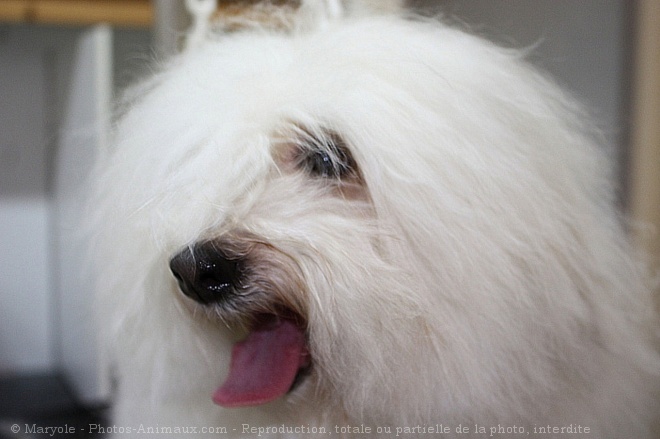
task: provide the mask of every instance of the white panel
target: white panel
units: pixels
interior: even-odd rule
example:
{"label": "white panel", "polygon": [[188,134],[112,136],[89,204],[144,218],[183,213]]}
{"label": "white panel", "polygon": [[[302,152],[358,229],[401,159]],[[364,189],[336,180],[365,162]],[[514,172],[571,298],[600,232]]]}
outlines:
{"label": "white panel", "polygon": [[92,283],[89,273],[90,269],[85,257],[85,243],[80,238],[80,225],[83,214],[87,175],[92,166],[96,152],[106,145],[109,127],[112,86],[112,32],[108,26],[98,26],[81,33],[70,59],[71,65],[66,67],[70,72],[62,109],[61,136],[55,163],[55,209],[57,230],[56,249],[57,264],[56,275],[61,344],[59,361],[69,380],[74,386],[79,397],[86,401],[96,401],[104,397],[99,355]]}

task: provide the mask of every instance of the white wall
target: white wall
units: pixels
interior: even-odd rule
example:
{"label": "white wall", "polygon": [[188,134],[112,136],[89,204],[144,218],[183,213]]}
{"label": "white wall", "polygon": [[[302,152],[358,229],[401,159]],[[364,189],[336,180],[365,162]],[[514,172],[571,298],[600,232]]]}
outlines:
{"label": "white wall", "polygon": [[91,291],[85,292],[84,262],[73,242],[73,221],[81,206],[74,193],[86,166],[90,165],[93,132],[99,132],[90,119],[99,104],[91,98],[95,93],[93,79],[105,75],[107,82],[115,78],[115,86],[123,86],[144,71],[151,53],[148,31],[114,31],[114,75],[108,70],[112,60],[89,60],[89,66],[105,66],[106,72],[100,75],[91,71],[78,57],[89,38],[89,29],[17,25],[0,25],[0,373],[65,370],[72,371],[70,382],[81,382],[80,393],[84,395],[94,381],[94,331],[90,307]]}
{"label": "white wall", "polygon": [[39,37],[23,28],[7,27],[0,31],[0,159],[0,372],[21,369],[33,370],[52,368],[55,339],[51,331],[53,298],[50,283],[51,275],[49,253],[50,212],[48,202],[48,166],[49,148],[47,132],[47,96],[45,54]]}

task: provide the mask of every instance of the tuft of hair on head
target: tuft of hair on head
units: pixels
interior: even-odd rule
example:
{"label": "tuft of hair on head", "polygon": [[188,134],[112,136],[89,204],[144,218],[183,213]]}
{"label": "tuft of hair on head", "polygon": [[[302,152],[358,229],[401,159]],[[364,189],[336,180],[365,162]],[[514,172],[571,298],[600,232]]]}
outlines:
{"label": "tuft of hair on head", "polygon": [[[263,29],[276,31],[309,30],[321,28],[336,20],[348,17],[359,17],[389,14],[396,14],[403,8],[404,0],[239,0],[235,1],[221,2],[209,19],[208,27],[216,32],[223,33],[254,29]],[[189,33],[189,40],[194,39],[198,42],[201,26],[197,25]],[[186,0],[190,2],[209,2],[209,0]]]}
{"label": "tuft of hair on head", "polygon": [[386,14],[395,14],[400,12],[404,8],[405,0],[344,0],[343,3],[346,10],[349,15],[363,15]]}

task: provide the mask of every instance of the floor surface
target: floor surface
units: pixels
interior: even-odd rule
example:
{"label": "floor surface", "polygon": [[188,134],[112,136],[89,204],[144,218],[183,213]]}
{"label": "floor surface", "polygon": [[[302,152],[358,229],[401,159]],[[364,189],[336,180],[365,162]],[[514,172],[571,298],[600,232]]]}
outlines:
{"label": "floor surface", "polygon": [[98,438],[102,436],[93,433],[92,426],[104,423],[103,409],[94,409],[80,405],[75,399],[65,381],[59,375],[21,375],[19,376],[0,376],[0,439],[21,439],[52,438],[61,439]]}

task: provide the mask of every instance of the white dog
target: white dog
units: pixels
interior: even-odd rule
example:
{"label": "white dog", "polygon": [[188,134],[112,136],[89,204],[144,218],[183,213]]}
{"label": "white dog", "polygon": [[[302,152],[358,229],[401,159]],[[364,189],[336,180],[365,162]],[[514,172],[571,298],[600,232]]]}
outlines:
{"label": "white dog", "polygon": [[101,160],[96,200],[101,311],[108,315],[118,384],[112,430],[118,433],[156,432],[175,437],[205,436],[322,437],[451,437],[586,436],[596,438],[647,438],[656,412],[660,360],[653,347],[657,334],[651,302],[651,281],[635,258],[615,209],[610,161],[579,105],[514,53],[439,23],[391,16],[345,16],[336,0],[309,0],[301,5],[317,13],[292,18],[289,29],[255,29],[214,36],[172,60],[166,67],[131,92],[116,128],[113,149]]}

